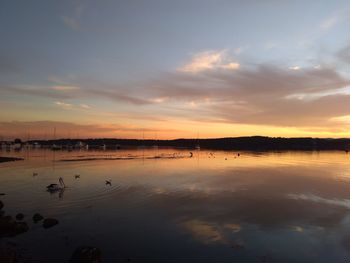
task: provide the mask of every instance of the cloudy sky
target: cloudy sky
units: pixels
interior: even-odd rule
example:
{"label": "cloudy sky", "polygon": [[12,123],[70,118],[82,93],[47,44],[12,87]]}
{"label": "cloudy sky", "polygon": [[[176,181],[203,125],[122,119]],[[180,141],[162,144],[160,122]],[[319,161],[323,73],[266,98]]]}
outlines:
{"label": "cloudy sky", "polygon": [[2,0],[0,6],[0,136],[5,138],[16,137],[52,137],[55,126],[59,137],[111,137],[140,138],[144,132],[146,138],[158,138],[199,137],[217,137],[254,135],[285,136],[350,137],[350,1],[212,0],[124,0],[74,1],[58,0],[26,1]]}

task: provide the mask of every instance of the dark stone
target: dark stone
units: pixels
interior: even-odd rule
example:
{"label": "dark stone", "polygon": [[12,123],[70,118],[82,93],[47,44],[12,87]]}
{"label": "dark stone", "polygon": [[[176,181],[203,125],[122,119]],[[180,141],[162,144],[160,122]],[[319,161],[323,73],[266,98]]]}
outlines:
{"label": "dark stone", "polygon": [[43,225],[43,226],[45,229],[50,228],[58,224],[60,222],[56,219],[52,218],[46,218],[45,220],[44,218]]}
{"label": "dark stone", "polygon": [[24,214],[23,213],[19,213],[16,215],[16,219],[19,220],[23,220],[24,216]]}
{"label": "dark stone", "polygon": [[0,199],[0,211],[4,206],[4,205],[2,201]]}
{"label": "dark stone", "polygon": [[12,249],[1,249],[0,252],[0,262],[3,263],[15,263],[17,262],[15,250],[14,252]]}
{"label": "dark stone", "polygon": [[36,212],[33,216],[33,218],[32,218],[34,223],[36,223],[44,219],[44,218],[41,214],[37,213]]}
{"label": "dark stone", "polygon": [[0,238],[3,237],[12,237],[22,233],[27,232],[29,228],[26,222],[17,222],[10,216],[2,216],[4,217],[0,217]]}
{"label": "dark stone", "polygon": [[78,247],[74,252],[69,262],[72,263],[101,263],[101,252],[98,248],[92,247]]}

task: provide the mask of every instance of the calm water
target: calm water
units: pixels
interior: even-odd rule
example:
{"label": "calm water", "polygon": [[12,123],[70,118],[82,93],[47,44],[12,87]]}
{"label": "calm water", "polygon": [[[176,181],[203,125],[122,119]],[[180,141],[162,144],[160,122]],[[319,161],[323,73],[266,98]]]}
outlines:
{"label": "calm water", "polygon": [[[157,262],[333,262],[350,262],[350,155],[343,152],[329,152],[241,153],[241,157],[236,157],[236,153],[216,151],[212,154],[208,151],[195,152],[191,159],[188,150],[160,149],[145,150],[85,152],[56,152],[40,150],[16,153],[0,153],[5,156],[13,155],[26,157],[25,161],[0,164],[0,191],[7,194],[0,199],[5,203],[6,213],[14,215],[19,212],[24,213],[31,228],[28,232],[10,239],[1,240],[3,245],[10,241],[15,242],[23,255],[34,262],[67,262],[75,248],[82,245],[96,246],[102,250],[103,262]],[[59,219],[60,224],[47,230],[31,222],[31,216],[38,211],[46,217],[53,217]],[[50,194],[45,190],[46,185],[56,182],[61,175],[68,187],[63,193]],[[89,158],[111,158],[129,157],[134,159],[116,160],[95,160],[62,163],[61,159]],[[170,157],[175,153],[177,158],[148,158],[154,156]],[[112,179],[112,186],[105,185],[105,180]],[[74,174],[81,174],[81,179],[75,179]],[[32,177],[33,172],[37,172],[38,176]]]}

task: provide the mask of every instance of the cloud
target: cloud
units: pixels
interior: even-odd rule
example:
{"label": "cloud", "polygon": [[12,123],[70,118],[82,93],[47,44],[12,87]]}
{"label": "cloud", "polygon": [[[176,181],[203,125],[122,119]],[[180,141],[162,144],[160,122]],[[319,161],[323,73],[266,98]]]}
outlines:
{"label": "cloud", "polygon": [[342,61],[348,63],[350,63],[350,45],[349,45],[345,47],[340,50],[337,54],[338,58]]}
{"label": "cloud", "polygon": [[325,20],[321,23],[320,28],[323,30],[329,30],[333,28],[337,24],[339,20],[337,16],[333,16],[331,17],[330,17]]}
{"label": "cloud", "polygon": [[[18,131],[23,131],[23,133],[30,133],[32,138],[38,137],[41,138],[45,137],[46,139],[53,138],[53,129],[56,128],[57,132],[57,137],[67,137],[67,131],[74,131],[75,134],[80,133],[87,137],[92,134],[97,135],[105,134],[114,131],[116,127],[110,127],[99,125],[90,125],[76,124],[68,122],[52,121],[31,121],[27,122],[17,121],[11,122],[0,122],[0,130],[1,134],[5,134],[8,136],[18,136]],[[42,136],[45,134],[47,136]]]}
{"label": "cloud", "polygon": [[308,127],[330,125],[333,117],[350,115],[350,95],[341,90],[350,85],[350,80],[339,75],[335,69],[324,66],[320,68],[306,67],[301,70],[297,67],[290,69],[275,65],[262,64],[256,67],[246,67],[233,71],[226,71],[208,70],[189,75],[184,72],[164,75],[150,85],[147,94],[156,97],[166,97],[171,102],[195,103],[198,110],[196,114],[193,109],[188,111],[189,118],[205,114],[211,120],[215,119],[219,122],[281,126],[287,126],[298,127],[303,126]]}
{"label": "cloud", "polygon": [[139,97],[132,95],[133,91],[136,93],[136,88],[131,89],[118,86],[104,83],[99,81],[81,79],[80,82],[81,88],[77,85],[69,85],[47,86],[18,85],[0,85],[0,89],[2,92],[11,94],[16,93],[22,96],[26,96],[41,97],[59,99],[71,99],[94,98],[98,97],[127,104],[144,105],[155,103],[152,99],[145,99],[143,95]]}
{"label": "cloud", "polygon": [[79,90],[80,88],[76,86],[70,86],[59,85],[51,87],[53,90],[60,91],[72,91]]}
{"label": "cloud", "polygon": [[77,134],[84,138],[102,138],[129,137],[131,132],[139,134],[141,133],[141,131],[154,133],[157,132],[173,132],[178,130],[168,128],[170,129],[155,129],[145,128],[141,126],[130,125],[114,123],[101,125],[102,124],[84,124],[56,121],[14,121],[10,122],[0,122],[0,134],[11,138],[20,137],[27,138],[29,132],[31,138],[49,139],[53,139],[53,131],[56,127],[56,138],[67,138],[71,132],[75,138]]}
{"label": "cloud", "polygon": [[91,107],[89,105],[85,104],[80,104],[79,106],[84,109],[91,109]]}
{"label": "cloud", "polygon": [[221,50],[223,51],[206,51],[196,54],[192,57],[191,61],[186,64],[178,69],[178,71],[190,73],[196,73],[207,70],[218,69],[231,69],[231,70],[240,68],[239,67],[239,63],[233,62],[228,61],[227,55],[227,51],[225,50]]}
{"label": "cloud", "polygon": [[77,95],[77,93],[69,92],[71,93],[61,92],[57,90],[56,90],[49,86],[45,86],[23,85],[1,85],[0,83],[0,89],[2,92],[11,94],[16,93],[20,95],[21,96],[26,96],[43,97],[48,98],[63,99],[67,99],[78,96]]}
{"label": "cloud", "polygon": [[80,23],[83,12],[85,6],[79,1],[74,2],[75,6],[73,9],[73,13],[70,15],[65,15],[61,16],[61,18],[64,24],[65,25],[69,28],[76,31],[81,29],[81,23]]}
{"label": "cloud", "polygon": [[236,55],[238,55],[246,51],[249,47],[248,45],[244,46],[243,46],[235,48],[233,51]]}
{"label": "cloud", "polygon": [[66,103],[58,101],[56,101],[55,104],[60,107],[64,109],[72,109],[73,107],[73,105],[71,104]]}
{"label": "cloud", "polygon": [[63,109],[68,110],[75,110],[73,109],[77,110],[82,109],[87,110],[92,108],[89,105],[85,104],[81,104],[75,105],[68,103],[66,103],[61,101],[57,101],[53,103]]}
{"label": "cloud", "polygon": [[[339,132],[344,132],[350,125],[343,116],[350,116],[350,94],[348,90],[350,85],[350,79],[338,73],[337,68],[320,62],[319,66],[295,65],[289,68],[287,64],[244,64],[237,69],[234,63],[228,57],[228,51],[207,51],[196,54],[190,62],[173,72],[162,72],[152,79],[134,84],[113,84],[93,79],[75,77],[69,81],[60,82],[53,86],[1,86],[2,91],[34,96],[54,98],[56,102],[67,103],[56,105],[66,109],[90,109],[88,105],[82,106],[82,104],[70,105],[67,101],[97,98],[125,104],[131,104],[135,106],[130,112],[136,109],[144,115],[175,117],[179,120],[203,122],[273,126],[280,127],[295,127],[299,129],[311,131],[322,128],[322,131],[333,130],[331,126],[336,124]],[[336,59],[347,60],[348,47],[335,54]]]}
{"label": "cloud", "polygon": [[70,28],[74,30],[78,30],[80,29],[80,25],[77,19],[75,18],[64,16],[62,16],[62,19],[65,25]]}

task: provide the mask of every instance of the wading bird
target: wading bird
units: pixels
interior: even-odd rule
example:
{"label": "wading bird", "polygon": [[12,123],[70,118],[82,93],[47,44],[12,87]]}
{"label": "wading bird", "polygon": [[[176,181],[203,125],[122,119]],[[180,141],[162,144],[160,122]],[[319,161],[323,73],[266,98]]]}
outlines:
{"label": "wading bird", "polygon": [[47,189],[47,191],[51,192],[51,193],[59,191],[64,189],[65,188],[66,188],[65,184],[62,177],[60,177],[59,180],[59,184],[51,184],[46,187]]}

